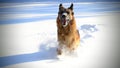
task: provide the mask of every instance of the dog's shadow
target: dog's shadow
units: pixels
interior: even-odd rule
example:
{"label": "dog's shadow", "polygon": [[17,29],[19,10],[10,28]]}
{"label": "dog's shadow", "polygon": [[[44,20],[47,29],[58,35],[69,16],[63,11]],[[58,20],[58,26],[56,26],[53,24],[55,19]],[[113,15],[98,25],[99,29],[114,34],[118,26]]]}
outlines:
{"label": "dog's shadow", "polygon": [[[57,44],[57,41],[56,43],[55,39],[53,39],[45,41],[40,44],[40,48],[39,49],[40,51],[33,53],[27,54],[23,54],[11,56],[4,57],[0,57],[0,67],[11,65],[20,63],[29,62],[36,61],[49,60],[50,59],[55,60],[59,59],[57,57],[56,50],[57,46],[56,48]],[[85,25],[80,26],[80,29],[78,29],[84,32],[83,38],[82,36],[81,41],[87,38],[92,37],[92,35],[88,33],[92,33],[98,31],[98,28],[97,30],[96,25],[85,24]]]}
{"label": "dog's shadow", "polygon": [[53,60],[57,60],[58,59],[57,56],[56,51],[56,47],[51,47],[50,45],[54,44],[55,46],[56,43],[48,41],[47,42],[40,45],[40,51],[38,52],[27,54],[23,54],[11,56],[4,57],[0,57],[0,67],[2,67],[15,64],[27,62],[37,61],[48,60],[52,59]]}

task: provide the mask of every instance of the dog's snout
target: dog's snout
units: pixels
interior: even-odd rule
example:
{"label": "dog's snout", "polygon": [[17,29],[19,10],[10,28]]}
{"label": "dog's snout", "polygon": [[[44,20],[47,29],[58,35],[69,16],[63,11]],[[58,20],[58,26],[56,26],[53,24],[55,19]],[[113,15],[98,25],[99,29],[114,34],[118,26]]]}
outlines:
{"label": "dog's snout", "polygon": [[62,16],[62,18],[66,18],[67,14],[68,13],[63,13]]}
{"label": "dog's snout", "polygon": [[63,15],[62,14],[62,18],[65,18],[67,16]]}

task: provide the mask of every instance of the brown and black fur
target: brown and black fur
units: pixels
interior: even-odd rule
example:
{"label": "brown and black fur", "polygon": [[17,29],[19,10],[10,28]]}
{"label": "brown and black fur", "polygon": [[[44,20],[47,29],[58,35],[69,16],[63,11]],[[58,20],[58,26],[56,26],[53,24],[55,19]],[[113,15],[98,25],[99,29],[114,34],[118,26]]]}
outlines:
{"label": "brown and black fur", "polygon": [[[57,33],[58,43],[57,54],[60,55],[62,54],[62,49],[64,48],[68,50],[70,52],[75,51],[73,50],[77,49],[78,46],[80,42],[80,37],[78,29],[77,31],[76,22],[74,17],[73,8],[73,4],[70,4],[72,5],[68,8],[64,8],[61,3],[59,6],[59,10],[57,19],[56,23],[57,21]],[[60,17],[62,12],[64,12],[64,11],[68,12],[71,20],[70,21],[66,27],[63,27],[61,23]]]}

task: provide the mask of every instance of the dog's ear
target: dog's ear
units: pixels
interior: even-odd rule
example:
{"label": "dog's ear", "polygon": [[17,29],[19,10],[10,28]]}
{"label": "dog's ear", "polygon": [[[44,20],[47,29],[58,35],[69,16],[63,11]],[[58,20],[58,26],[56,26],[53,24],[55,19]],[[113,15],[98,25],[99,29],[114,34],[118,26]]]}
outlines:
{"label": "dog's ear", "polygon": [[59,7],[62,7],[62,4],[60,4]]}
{"label": "dog's ear", "polygon": [[63,9],[63,5],[61,3],[59,6],[59,10]]}
{"label": "dog's ear", "polygon": [[73,9],[73,2],[70,7],[68,9],[74,10]]}

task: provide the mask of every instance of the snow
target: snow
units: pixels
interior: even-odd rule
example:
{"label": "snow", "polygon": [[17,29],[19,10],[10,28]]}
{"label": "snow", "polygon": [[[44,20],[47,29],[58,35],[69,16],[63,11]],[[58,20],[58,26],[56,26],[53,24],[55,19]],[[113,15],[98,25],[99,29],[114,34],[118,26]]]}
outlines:
{"label": "snow", "polygon": [[[119,39],[115,39],[118,37],[118,33],[120,33],[119,28],[119,21],[120,14],[118,13],[112,13],[110,14],[106,14],[99,16],[90,17],[80,18],[76,18],[77,28],[79,29],[81,38],[81,42],[78,49],[76,53],[71,55],[65,56],[67,55],[63,55],[59,57],[58,57],[56,53],[57,43],[57,36],[56,19],[41,20],[32,22],[15,24],[10,24],[0,25],[0,35],[0,66],[6,68],[113,68],[118,67],[117,64],[118,66],[117,62],[119,62],[118,57],[120,57],[118,51],[118,45]],[[29,15],[28,13],[28,16],[26,14],[25,18],[26,17],[33,16],[33,17],[38,15]]]}

